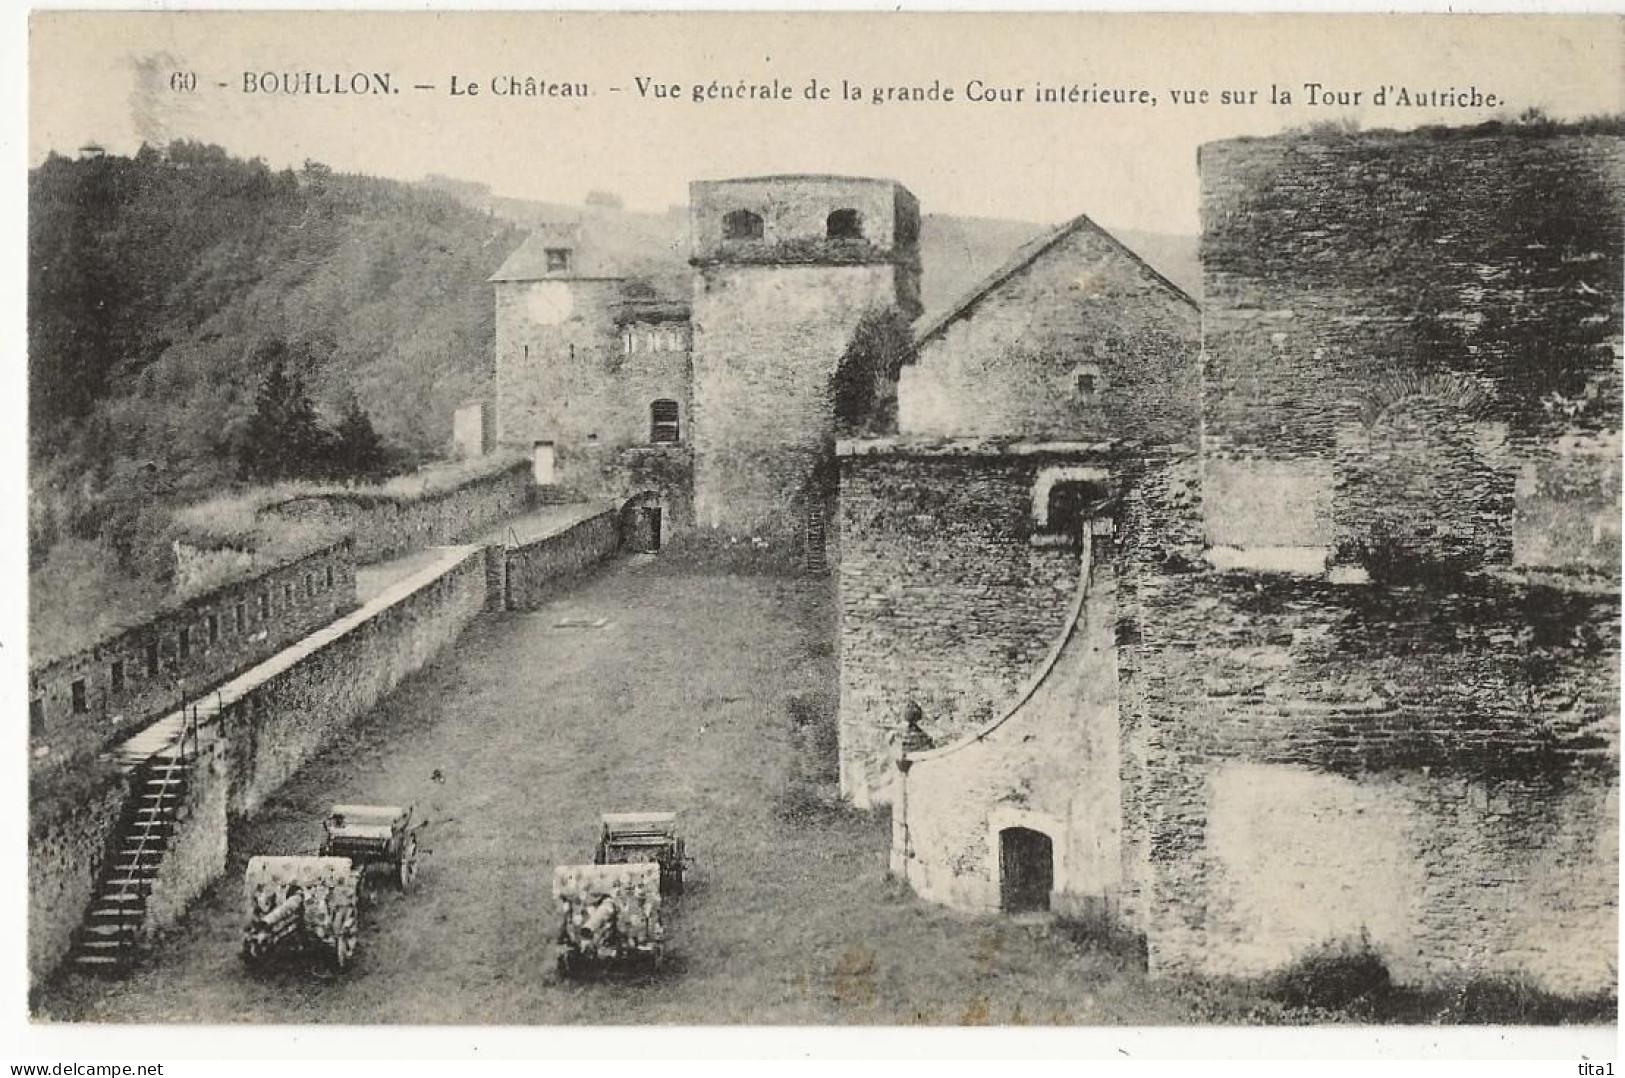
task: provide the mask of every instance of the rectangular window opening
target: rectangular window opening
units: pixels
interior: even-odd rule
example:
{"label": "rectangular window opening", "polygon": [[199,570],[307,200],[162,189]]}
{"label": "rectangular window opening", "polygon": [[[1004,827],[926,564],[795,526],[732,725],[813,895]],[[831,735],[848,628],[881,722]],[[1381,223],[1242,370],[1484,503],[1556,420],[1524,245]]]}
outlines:
{"label": "rectangular window opening", "polygon": [[72,711],[78,715],[88,711],[88,698],[86,682],[82,679],[72,681],[70,689]]}
{"label": "rectangular window opening", "polygon": [[110,675],[111,693],[118,694],[123,693],[125,686],[125,668],[123,660],[116,660],[110,665]]}

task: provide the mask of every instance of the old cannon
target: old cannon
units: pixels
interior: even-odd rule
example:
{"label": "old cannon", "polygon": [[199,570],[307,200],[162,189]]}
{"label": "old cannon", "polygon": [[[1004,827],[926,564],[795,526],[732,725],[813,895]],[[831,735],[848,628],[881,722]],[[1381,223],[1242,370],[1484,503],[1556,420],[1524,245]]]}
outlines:
{"label": "old cannon", "polygon": [[370,876],[378,874],[381,866],[402,892],[408,891],[417,877],[417,842],[412,807],[365,805],[334,805],[324,823],[325,837],[320,849],[321,857],[347,857],[361,873],[364,891],[370,884]]}
{"label": "old cannon", "polygon": [[348,859],[335,857],[282,857],[260,856],[251,859],[244,878],[249,915],[242,946],[243,959],[251,965],[261,964],[274,953],[323,952],[336,968],[346,969],[355,954],[358,940],[358,918],[357,903],[360,874]]}
{"label": "old cannon", "polygon": [[635,864],[573,865],[555,867],[552,884],[559,917],[557,972],[564,978],[590,965],[643,963],[658,969],[664,956],[664,928],[660,919],[659,866],[649,861]]}
{"label": "old cannon", "polygon": [[647,813],[606,813],[601,816],[602,830],[593,861],[599,865],[653,862],[659,866],[660,894],[667,896],[681,895],[684,887],[685,849],[684,841],[678,833],[676,814],[671,812],[651,812]]}

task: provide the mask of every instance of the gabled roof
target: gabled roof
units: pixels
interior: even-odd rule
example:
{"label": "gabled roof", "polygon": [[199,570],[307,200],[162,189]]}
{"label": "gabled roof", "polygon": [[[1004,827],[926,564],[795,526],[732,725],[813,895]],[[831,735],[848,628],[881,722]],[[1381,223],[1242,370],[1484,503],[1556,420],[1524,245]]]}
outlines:
{"label": "gabled roof", "polygon": [[[628,275],[606,257],[586,228],[574,222],[551,222],[536,226],[530,234],[488,280],[492,282],[552,279],[617,279]],[[561,248],[571,251],[569,269],[564,271],[548,271],[547,250]]]}
{"label": "gabled roof", "polygon": [[[1196,308],[1196,301],[1122,242],[1092,221],[1087,215],[1080,214],[1020,246],[1009,260],[969,290],[961,301],[916,333],[913,344],[913,353],[947,329],[950,325],[971,313],[982,300],[1034,263],[1048,251],[1073,234],[1086,229],[1107,240],[1180,299]],[[912,363],[912,354],[907,361]]]}

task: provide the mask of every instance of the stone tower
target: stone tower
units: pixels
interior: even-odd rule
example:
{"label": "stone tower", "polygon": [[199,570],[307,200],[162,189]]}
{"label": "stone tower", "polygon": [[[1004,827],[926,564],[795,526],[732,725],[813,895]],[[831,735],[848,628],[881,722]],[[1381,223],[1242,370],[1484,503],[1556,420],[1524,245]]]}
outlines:
{"label": "stone tower", "polygon": [[897,307],[910,319],[919,315],[918,202],[907,189],[889,180],[828,176],[787,175],[692,183],[690,206],[695,269],[692,348],[696,523],[739,536],[792,540],[804,526],[815,473],[832,449],[834,422],[829,380],[858,322],[867,311]]}

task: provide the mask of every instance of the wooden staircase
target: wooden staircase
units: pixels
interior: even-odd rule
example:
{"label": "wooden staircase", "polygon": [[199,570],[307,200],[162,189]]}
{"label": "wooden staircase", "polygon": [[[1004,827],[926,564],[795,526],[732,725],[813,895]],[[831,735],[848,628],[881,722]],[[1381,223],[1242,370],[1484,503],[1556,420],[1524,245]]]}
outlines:
{"label": "wooden staircase", "polygon": [[190,763],[181,753],[153,755],[133,771],[134,794],[119,833],[118,849],[103,876],[98,896],[92,903],[68,957],[68,967],[83,972],[113,973],[126,971],[136,956],[152,886],[173,835],[178,811],[184,800]]}

